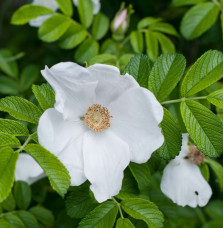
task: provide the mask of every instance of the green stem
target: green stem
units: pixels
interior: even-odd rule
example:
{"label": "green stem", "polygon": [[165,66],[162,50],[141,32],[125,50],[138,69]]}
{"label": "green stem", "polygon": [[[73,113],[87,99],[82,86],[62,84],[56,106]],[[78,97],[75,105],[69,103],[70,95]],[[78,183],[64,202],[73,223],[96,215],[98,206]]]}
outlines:
{"label": "green stem", "polygon": [[15,214],[17,212],[15,211],[10,211],[12,212],[8,212],[0,214],[0,218],[1,218],[8,214]]}
{"label": "green stem", "polygon": [[120,43],[120,46],[124,46],[126,42],[128,42],[130,39],[130,35],[128,36],[124,39],[122,43]]}
{"label": "green stem", "polygon": [[223,7],[221,3],[217,0],[212,0],[213,3],[219,7],[221,12],[223,13]]}
{"label": "green stem", "polygon": [[205,99],[208,97],[206,96],[202,96],[200,97],[196,97],[184,98],[186,97],[182,98],[173,100],[165,101],[161,103],[162,105],[167,104],[177,103],[188,100],[198,100]]}
{"label": "green stem", "polygon": [[7,61],[5,62],[8,62],[14,61],[21,58],[24,57],[25,53],[23,52],[21,52],[16,55],[9,58],[4,59]]}
{"label": "green stem", "polygon": [[202,208],[197,207],[196,206],[195,211],[200,220],[202,224],[205,224],[206,223],[206,219],[201,209]]}
{"label": "green stem", "polygon": [[16,152],[19,152],[19,154],[22,150],[23,152],[23,150],[28,143],[29,143],[32,138],[32,135],[36,133],[35,131],[33,134],[29,135],[25,142],[24,143]]}
{"label": "green stem", "polygon": [[119,201],[118,203],[114,197],[112,197],[112,200],[117,204],[120,214],[121,218],[124,218],[121,207]]}

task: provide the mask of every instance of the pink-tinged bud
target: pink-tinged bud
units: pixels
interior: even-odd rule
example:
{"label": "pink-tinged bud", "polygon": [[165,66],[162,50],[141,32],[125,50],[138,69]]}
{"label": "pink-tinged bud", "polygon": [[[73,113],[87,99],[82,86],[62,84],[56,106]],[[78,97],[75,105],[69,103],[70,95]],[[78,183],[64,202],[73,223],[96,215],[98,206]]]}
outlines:
{"label": "pink-tinged bud", "polygon": [[127,9],[122,10],[115,18],[114,21],[114,26],[113,24],[114,30],[116,30],[121,26],[122,28],[125,27],[123,28],[127,27],[127,20],[126,22],[127,18]]}

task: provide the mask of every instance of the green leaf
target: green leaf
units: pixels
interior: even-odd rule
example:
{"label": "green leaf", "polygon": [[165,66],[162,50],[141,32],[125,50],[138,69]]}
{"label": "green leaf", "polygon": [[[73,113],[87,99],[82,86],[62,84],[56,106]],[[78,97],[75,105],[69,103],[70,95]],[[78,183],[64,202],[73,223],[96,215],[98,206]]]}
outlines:
{"label": "green leaf", "polygon": [[93,4],[91,0],[78,0],[78,11],[81,23],[83,24],[85,28],[87,28],[91,25],[93,18]]}
{"label": "green leaf", "polygon": [[150,28],[152,31],[156,31],[164,33],[178,37],[179,37],[179,35],[175,28],[170,24],[162,22],[158,22],[160,23],[155,23],[150,26]]}
{"label": "green leaf", "polygon": [[15,136],[4,133],[1,133],[0,131],[0,147],[8,146],[12,146],[17,147],[21,146],[20,142]]}
{"label": "green leaf", "polygon": [[90,195],[89,187],[89,183],[87,182],[86,182],[80,186],[74,187],[71,188],[65,202],[66,204],[66,208],[67,214],[71,217],[78,218],[82,218],[84,217],[98,205],[97,201],[94,200]]}
{"label": "green leaf", "polygon": [[13,228],[11,224],[10,226],[10,222],[9,224],[6,220],[3,219],[0,219],[0,227],[3,228]]}
{"label": "green leaf", "polygon": [[126,66],[130,61],[132,57],[133,58],[135,55],[130,53],[129,54],[125,54],[120,57],[119,60],[120,64],[122,65],[121,68]]}
{"label": "green leaf", "polygon": [[182,83],[181,86],[181,95],[182,97],[194,95],[196,93],[204,89],[218,80],[222,78],[223,74],[223,53],[219,51],[215,50],[209,50],[199,58],[189,70],[184,78]]}
{"label": "green leaf", "polygon": [[145,34],[145,37],[147,49],[147,54],[152,61],[155,61],[158,56],[158,41],[156,36],[154,32],[153,32],[149,29],[148,29]]}
{"label": "green leaf", "polygon": [[92,27],[92,34],[95,39],[98,40],[102,39],[106,34],[108,32],[109,26],[109,20],[107,16],[100,12],[95,16]]}
{"label": "green leaf", "polygon": [[115,222],[118,211],[118,208],[116,204],[112,201],[108,201],[101,204],[88,214],[79,224],[78,228],[112,228]]}
{"label": "green leaf", "polygon": [[0,111],[8,112],[10,115],[17,119],[25,121],[36,124],[38,124],[39,119],[42,113],[39,108],[32,103],[23,98],[14,96],[9,97],[3,98],[0,101]]}
{"label": "green leaf", "polygon": [[29,213],[31,212],[25,211],[19,210],[21,211],[17,211],[17,213],[16,213],[21,220],[22,220],[26,227],[27,228],[39,228],[38,222],[37,221],[33,214]]}
{"label": "green leaf", "polygon": [[14,194],[17,206],[21,209],[25,210],[29,207],[31,200],[31,189],[29,185],[25,182],[21,181],[17,181],[15,184],[14,189]]}
{"label": "green leaf", "polygon": [[52,42],[57,40],[66,32],[70,25],[72,21],[71,19],[61,14],[56,14],[54,15],[45,21],[43,23],[39,29],[38,31],[38,35],[41,40],[45,42]]}
{"label": "green leaf", "polygon": [[122,73],[125,74],[127,73],[133,76],[139,84],[139,85],[143,87],[148,88],[148,78],[152,68],[152,63],[149,58],[145,55],[141,54],[142,55],[137,54],[139,55],[135,55],[130,61]]}
{"label": "green leaf", "polygon": [[210,173],[208,165],[205,163],[200,165],[200,170],[202,174],[202,175],[208,183],[210,178]]}
{"label": "green leaf", "polygon": [[130,37],[131,44],[133,48],[133,50],[137,53],[142,53],[143,51],[143,37],[142,32],[135,30],[137,31],[132,31]]}
{"label": "green leaf", "polygon": [[222,219],[223,203],[223,201],[217,200],[213,200],[215,201],[211,201],[205,208],[205,211],[211,218],[216,219]]}
{"label": "green leaf", "polygon": [[11,191],[9,195],[4,201],[3,201],[1,205],[2,205],[2,208],[8,211],[13,211],[15,209],[16,205],[14,197]]}
{"label": "green leaf", "polygon": [[161,123],[162,132],[165,140],[163,144],[158,150],[158,152],[161,158],[168,160],[175,158],[179,153],[181,149],[182,141],[182,137],[181,130],[179,126],[171,114],[168,110],[164,108],[164,115],[163,119]]}
{"label": "green leaf", "polygon": [[173,90],[177,84],[180,80],[184,72],[186,64],[186,61],[183,55],[179,54],[163,54],[155,62],[150,75],[149,78],[148,85],[148,89],[152,92],[153,92],[157,99],[160,101],[164,100]]}
{"label": "green leaf", "polygon": [[50,9],[42,6],[35,5],[31,5],[31,4],[29,5],[25,5],[21,7],[17,10],[15,12],[13,15],[12,20],[11,18],[11,23],[15,25],[21,25],[25,24],[31,20],[36,18],[40,16],[51,14],[55,13]]}
{"label": "green leaf", "polygon": [[181,114],[187,130],[190,136],[200,151],[206,155],[210,157],[217,157],[223,153],[223,143],[222,145],[223,137],[223,123],[207,108],[199,103],[195,101],[186,101],[181,103]]}
{"label": "green leaf", "polygon": [[5,49],[1,49],[0,52],[0,70],[1,70],[8,75],[14,78],[18,77],[18,67],[16,61],[9,61],[9,59],[13,57],[13,55],[9,50]]}
{"label": "green leaf", "polygon": [[98,54],[99,50],[99,45],[97,41],[96,42],[93,38],[89,38],[83,42],[77,49],[74,56],[75,59],[78,63],[83,64],[85,62],[89,62],[94,56]]}
{"label": "green leaf", "polygon": [[85,38],[86,38],[87,34],[86,30],[83,27],[83,26],[76,22],[72,21],[72,22],[67,30],[60,39],[59,42],[59,46],[64,49],[72,49],[77,46],[81,43],[82,43]]}
{"label": "green leaf", "polygon": [[44,148],[37,144],[29,144],[23,149],[28,153],[36,160],[43,169],[47,176],[49,177],[50,183],[53,189],[59,194],[63,197],[67,191],[68,188],[70,184],[70,178],[69,174],[67,170],[64,166],[58,159],[55,155],[52,154]]}
{"label": "green leaf", "polygon": [[40,86],[36,85],[34,85],[32,86],[32,90],[41,107],[44,111],[48,109],[49,108],[53,108],[55,103],[55,94],[54,92],[48,85],[44,84]]}
{"label": "green leaf", "polygon": [[37,219],[38,220],[42,223],[47,226],[53,226],[54,224],[54,217],[52,213],[52,212],[47,209],[40,206],[37,206],[33,207],[29,210]]}
{"label": "green leaf", "polygon": [[98,63],[111,64],[115,64],[116,60],[116,56],[109,54],[99,54],[101,55],[97,55],[92,58],[89,62],[89,65],[92,65]]}
{"label": "green leaf", "polygon": [[201,3],[196,5],[189,10],[184,16],[182,20],[180,29],[182,34],[186,39],[190,40],[194,39],[198,37],[206,31],[214,24],[217,19],[220,10],[218,6],[211,2],[204,2],[206,3]]}
{"label": "green leaf", "polygon": [[203,2],[207,1],[205,0],[172,0],[172,5],[176,7],[180,6],[189,5],[197,4]]}
{"label": "green leaf", "polygon": [[7,148],[1,148],[0,151],[0,158],[1,156],[0,163],[0,202],[4,201],[9,195],[14,181],[14,174],[16,166],[16,162],[18,158],[19,154],[18,152],[14,152],[10,147],[5,147]]}
{"label": "green leaf", "polygon": [[137,26],[138,30],[146,28],[152,25],[161,21],[163,20],[160,18],[147,17],[142,19],[141,19],[138,24]]}
{"label": "green leaf", "polygon": [[24,91],[30,88],[31,85],[38,79],[39,73],[39,68],[37,66],[33,65],[29,65],[27,66],[26,66],[23,70],[21,74],[21,80],[20,82],[21,90]]}
{"label": "green leaf", "polygon": [[220,17],[221,21],[221,25],[222,33],[222,39],[223,37],[223,12],[222,12]]}
{"label": "green leaf", "polygon": [[12,226],[14,228],[26,228],[24,223],[22,221],[17,215],[11,214],[5,214],[4,217]]}
{"label": "green leaf", "polygon": [[135,227],[131,222],[129,219],[125,218],[120,218],[117,220],[116,227],[117,228],[134,228]]}
{"label": "green leaf", "polygon": [[138,187],[141,192],[147,192],[148,190],[150,180],[151,176],[151,174],[149,166],[147,163],[139,164],[138,164],[131,162],[129,166],[130,169],[134,177],[138,184]]}
{"label": "green leaf", "polygon": [[216,228],[221,227],[223,223],[223,219],[216,219],[218,220],[213,220],[206,223],[201,227],[203,228]]}
{"label": "green leaf", "polygon": [[123,200],[121,203],[121,206],[125,212],[135,219],[139,219],[145,221],[150,228],[162,227],[163,225],[164,220],[163,215],[156,205],[153,203],[147,200],[134,198],[130,199]]}
{"label": "green leaf", "polygon": [[71,17],[73,13],[73,9],[72,2],[71,0],[56,0],[56,1],[60,8],[62,12],[66,15]]}
{"label": "green leaf", "polygon": [[212,93],[207,96],[207,100],[211,103],[220,108],[223,109],[223,89],[216,91]]}
{"label": "green leaf", "polygon": [[0,93],[3,94],[9,95],[7,94],[13,95],[17,95],[19,93],[18,84],[12,79],[4,76],[0,76]]}
{"label": "green leaf", "polygon": [[209,158],[206,158],[205,162],[209,165],[217,177],[218,179],[219,185],[222,192],[223,190],[223,166],[217,162]]}
{"label": "green leaf", "polygon": [[0,132],[9,134],[15,136],[28,136],[29,134],[29,132],[26,126],[23,124],[17,121],[5,119],[1,119],[0,117]]}
{"label": "green leaf", "polygon": [[172,41],[166,36],[160,33],[157,33],[155,34],[160,44],[162,52],[165,54],[170,53],[174,53],[176,52],[175,47]]}

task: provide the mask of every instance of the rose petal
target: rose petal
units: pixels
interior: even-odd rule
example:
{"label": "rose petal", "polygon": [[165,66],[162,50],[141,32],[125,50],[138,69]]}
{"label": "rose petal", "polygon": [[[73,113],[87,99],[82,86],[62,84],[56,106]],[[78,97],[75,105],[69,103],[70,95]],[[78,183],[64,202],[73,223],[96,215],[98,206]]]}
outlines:
{"label": "rose petal", "polygon": [[71,185],[74,186],[78,186],[85,182],[86,180],[85,174],[84,174],[83,155],[83,137],[81,136],[76,139],[68,143],[70,144],[65,148],[64,148],[62,152],[58,155],[59,160],[63,163],[68,170],[71,178]]}
{"label": "rose petal", "polygon": [[84,162],[84,168],[85,174],[87,178],[91,183],[91,187],[90,187],[93,192],[95,197],[98,202],[102,202],[109,199],[113,196],[118,194],[121,188],[123,176],[123,172],[129,163],[129,148],[127,144],[115,135],[107,130],[103,132],[97,133],[90,131],[85,133],[84,138],[83,144]]}
{"label": "rose petal", "polygon": [[48,150],[56,155],[58,155],[70,141],[75,139],[79,137],[87,128],[81,120],[73,122],[64,120],[62,114],[52,107],[51,109],[46,110],[40,118],[38,128],[37,128],[39,143]]}
{"label": "rose petal", "polygon": [[156,99],[154,95],[148,90],[139,87],[135,87],[128,90],[120,97],[114,102],[109,105],[108,109],[113,117],[111,119],[111,125],[110,129],[117,135],[129,144],[130,148],[131,156],[131,161],[138,163],[144,163],[150,158],[151,154],[163,144],[164,138],[158,125],[162,121],[163,117],[163,108]]}
{"label": "rose petal", "polygon": [[199,167],[187,160],[183,158],[180,163],[179,160],[174,159],[165,167],[163,175],[161,182],[161,191],[176,203],[179,205],[184,206],[188,205],[191,207],[201,206],[205,206],[208,202],[212,194],[212,191],[209,185],[204,178],[201,173]]}
{"label": "rose petal", "polygon": [[139,86],[135,79],[131,76],[127,74],[123,76],[124,75],[120,75],[120,72],[118,68],[113,66],[101,64],[97,64],[90,66],[88,69],[90,73],[95,79],[96,80],[98,80],[98,84],[95,93],[96,91],[96,103],[101,104],[99,105],[105,106],[115,100],[128,89],[134,87],[139,87]]}
{"label": "rose petal", "polygon": [[27,154],[21,153],[16,164],[15,179],[17,181],[24,181],[31,185],[33,183],[46,176],[43,170],[39,165],[31,156]]}

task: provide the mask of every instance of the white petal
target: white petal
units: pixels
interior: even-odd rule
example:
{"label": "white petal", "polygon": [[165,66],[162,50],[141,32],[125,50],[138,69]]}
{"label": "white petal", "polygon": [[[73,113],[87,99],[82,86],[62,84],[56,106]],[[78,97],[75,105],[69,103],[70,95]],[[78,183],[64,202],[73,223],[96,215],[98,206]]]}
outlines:
{"label": "white petal", "polygon": [[70,62],[62,63],[57,64],[51,68],[46,67],[45,70],[42,70],[41,73],[50,84],[53,88],[56,94],[56,101],[55,108],[63,114],[65,119],[75,120],[75,118],[79,118],[85,114],[87,110],[95,101],[95,89],[97,85],[97,81],[96,81],[90,76],[89,71],[85,68],[78,65]]}
{"label": "white petal", "polygon": [[161,182],[161,191],[176,203],[179,205],[184,206],[188,205],[191,207],[201,206],[205,206],[208,202],[212,194],[212,191],[209,185],[201,174],[200,169],[196,165],[185,159],[182,159],[181,162],[177,161],[174,159],[165,167],[163,175]]}
{"label": "white petal", "polygon": [[180,153],[176,158],[180,158],[181,159],[187,157],[187,156],[189,152],[188,139],[189,141],[189,135],[188,133],[184,133],[183,135],[182,133],[182,145]]}
{"label": "white petal", "polygon": [[120,75],[120,72],[118,68],[113,66],[101,64],[97,64],[90,66],[88,69],[90,73],[95,79],[96,80],[98,80],[98,84],[95,93],[96,91],[96,102],[101,105],[104,106],[108,105],[110,103],[115,100],[123,93],[128,89],[134,87],[139,87],[139,86],[135,79],[131,76],[127,74],[123,76],[124,75]]}
{"label": "white petal", "polygon": [[136,87],[128,90],[120,97],[114,102],[109,105],[108,109],[113,117],[111,119],[111,125],[110,129],[117,135],[129,144],[130,148],[131,156],[131,161],[138,163],[144,163],[150,158],[151,154],[163,144],[164,138],[158,125],[162,121],[163,117],[163,108],[156,99],[154,95],[148,90],[140,87]]}
{"label": "white petal", "polygon": [[70,142],[69,143],[66,148],[64,148],[62,152],[58,155],[59,160],[63,163],[68,170],[71,177],[71,184],[72,186],[76,186],[80,185],[86,181],[86,178],[84,174],[83,155],[83,137],[81,136],[76,139]]}
{"label": "white petal", "polygon": [[79,137],[86,130],[86,126],[84,124],[81,120],[74,122],[72,122],[64,120],[62,114],[57,111],[56,109],[53,108],[46,110],[41,117],[39,121],[38,130],[37,128],[39,143],[48,150],[56,155],[59,154],[70,141]]}
{"label": "white petal", "polygon": [[24,181],[31,185],[31,184],[40,179],[46,176],[43,170],[39,165],[31,156],[27,154],[22,153],[20,154],[16,165],[15,178],[16,181],[20,181],[18,180]]}
{"label": "white petal", "polygon": [[[93,13],[96,14],[99,12],[101,7],[100,0],[92,0],[93,6]],[[77,6],[78,4],[78,0],[73,0],[74,5]]]}
{"label": "white petal", "polygon": [[40,27],[43,23],[43,22],[52,16],[53,15],[42,15],[44,16],[40,16],[35,19],[34,19],[30,21],[29,20],[29,25],[33,27]]}
{"label": "white petal", "polygon": [[127,144],[111,132],[107,130],[99,133],[97,133],[90,131],[86,133],[85,132],[83,144],[84,162],[84,166],[85,174],[87,178],[91,183],[91,187],[90,187],[93,192],[95,197],[98,202],[102,202],[109,199],[113,196],[118,194],[121,188],[123,176],[123,172],[129,163],[129,148]]}

